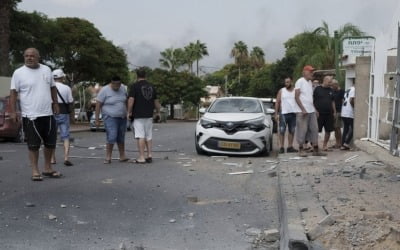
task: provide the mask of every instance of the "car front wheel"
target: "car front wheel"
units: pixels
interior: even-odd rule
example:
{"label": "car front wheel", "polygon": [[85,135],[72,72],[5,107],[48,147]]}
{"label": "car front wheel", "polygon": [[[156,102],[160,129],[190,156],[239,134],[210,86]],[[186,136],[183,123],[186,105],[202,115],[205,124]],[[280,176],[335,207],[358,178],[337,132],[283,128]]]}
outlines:
{"label": "car front wheel", "polygon": [[199,146],[197,136],[195,136],[195,146],[197,154],[201,155],[205,155],[207,153]]}

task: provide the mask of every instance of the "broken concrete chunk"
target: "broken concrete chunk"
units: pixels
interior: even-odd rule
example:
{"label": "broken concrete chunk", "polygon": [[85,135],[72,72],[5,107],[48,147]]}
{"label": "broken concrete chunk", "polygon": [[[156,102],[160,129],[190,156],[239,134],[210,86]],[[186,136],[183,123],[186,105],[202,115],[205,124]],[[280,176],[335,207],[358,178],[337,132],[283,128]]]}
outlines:
{"label": "broken concrete chunk", "polygon": [[276,171],[272,171],[268,173],[268,176],[272,177],[276,177],[277,176],[277,172]]}
{"label": "broken concrete chunk", "polygon": [[280,232],[276,229],[271,229],[269,230],[264,230],[264,240],[267,242],[274,242],[279,240],[280,238]]}
{"label": "broken concrete chunk", "polygon": [[323,235],[325,232],[325,228],[318,224],[310,230],[309,231],[307,234],[309,239],[313,241],[314,240],[315,240],[319,237]]}
{"label": "broken concrete chunk", "polygon": [[319,222],[318,223],[319,225],[326,226],[330,226],[334,224],[335,222],[334,218],[329,214],[330,215],[328,215],[325,217]]}
{"label": "broken concrete chunk", "polygon": [[261,234],[261,230],[257,228],[248,228],[245,233],[247,236],[259,236]]}
{"label": "broken concrete chunk", "polygon": [[35,207],[35,204],[34,204],[30,202],[26,202],[25,205],[27,207]]}
{"label": "broken concrete chunk", "polygon": [[49,220],[54,220],[58,218],[54,215],[52,214],[49,214],[48,217]]}

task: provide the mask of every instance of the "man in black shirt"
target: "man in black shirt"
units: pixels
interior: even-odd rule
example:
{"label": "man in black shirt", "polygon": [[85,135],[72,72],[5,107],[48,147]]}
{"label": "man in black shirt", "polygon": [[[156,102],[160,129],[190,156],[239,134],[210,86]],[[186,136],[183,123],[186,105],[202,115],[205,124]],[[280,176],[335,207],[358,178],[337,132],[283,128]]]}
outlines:
{"label": "man in black shirt", "polygon": [[[154,108],[156,108],[156,116],[160,118],[160,104],[157,98],[157,93],[153,85],[146,80],[146,72],[144,68],[139,68],[136,72],[138,80],[132,87],[129,93],[128,106],[128,119],[133,120],[134,135],[137,140],[139,152],[139,156],[136,160],[135,163],[152,163],[152,138],[153,116]],[[145,148],[147,151],[147,155],[145,158]]]}
{"label": "man in black shirt", "polygon": [[345,92],[344,90],[340,88],[338,81],[334,78],[332,81],[332,86],[336,110],[336,114],[334,117],[334,127],[336,143],[333,148],[340,148],[342,144],[341,139],[342,135],[341,131],[342,125],[341,113],[341,109],[344,97]]}
{"label": "man in black shirt", "polygon": [[334,130],[333,126],[334,120],[334,116],[336,112],[335,103],[333,97],[333,91],[330,86],[331,85],[332,77],[330,76],[325,76],[321,85],[316,87],[313,94],[314,104],[317,111],[318,119],[318,124],[319,132],[321,132],[324,127],[325,133],[322,150],[328,151],[327,143],[328,143],[330,137],[330,133]]}

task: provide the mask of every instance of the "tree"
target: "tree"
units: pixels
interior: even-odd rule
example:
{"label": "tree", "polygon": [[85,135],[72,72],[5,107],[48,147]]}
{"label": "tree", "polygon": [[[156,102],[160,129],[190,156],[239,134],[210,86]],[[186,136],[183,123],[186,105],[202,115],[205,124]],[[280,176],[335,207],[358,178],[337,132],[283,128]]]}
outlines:
{"label": "tree", "polygon": [[201,43],[198,39],[194,45],[194,58],[196,61],[196,75],[199,76],[199,60],[201,60],[204,56],[208,56],[209,55],[208,52],[207,47],[205,43]]}
{"label": "tree", "polygon": [[166,68],[170,71],[176,71],[179,67],[183,65],[185,61],[185,57],[183,49],[180,48],[176,49],[172,48],[168,48],[160,53],[161,57],[159,61],[162,67]]}
{"label": "tree", "polygon": [[40,51],[42,62],[53,68],[63,68],[71,83],[86,82],[96,82],[103,83],[107,81],[114,75],[119,75],[125,81],[129,80],[129,75],[126,56],[123,50],[115,46],[109,41],[104,38],[101,33],[93,24],[86,20],[78,18],[65,18],[49,19],[45,15],[38,13],[16,12],[13,17],[11,42],[13,61],[15,67],[23,63],[22,53],[28,47],[35,47]]}
{"label": "tree", "polygon": [[255,69],[258,69],[265,65],[265,57],[264,59],[265,54],[264,51],[260,48],[261,47],[255,46],[250,53],[250,59],[251,63]]}
{"label": "tree", "polygon": [[[340,27],[338,31],[338,40],[340,41],[344,38],[348,36],[361,36],[365,35],[365,33],[361,31],[358,27],[350,23],[346,23],[346,24]],[[327,42],[327,50],[334,50],[334,34],[331,35],[328,24],[324,21],[323,21],[321,26],[315,29],[313,32],[315,34],[321,35],[325,37]]]}
{"label": "tree", "polygon": [[233,48],[231,51],[231,57],[233,57],[235,61],[235,64],[238,65],[238,80],[239,86],[241,83],[241,66],[247,61],[248,57],[248,48],[246,44],[242,41],[240,41],[235,43]]}
{"label": "tree", "polygon": [[0,74],[5,76],[10,74],[10,62],[9,58],[10,46],[10,19],[11,13],[15,8],[18,2],[22,0],[0,0]]}

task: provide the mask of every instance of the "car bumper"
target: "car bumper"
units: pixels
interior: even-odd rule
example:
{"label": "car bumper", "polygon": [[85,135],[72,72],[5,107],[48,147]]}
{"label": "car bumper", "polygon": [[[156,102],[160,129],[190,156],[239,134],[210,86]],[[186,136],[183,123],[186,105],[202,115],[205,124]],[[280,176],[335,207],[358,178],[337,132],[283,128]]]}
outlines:
{"label": "car bumper", "polygon": [[196,142],[201,149],[207,152],[211,153],[220,154],[243,155],[252,155],[260,153],[268,149],[270,134],[269,127],[257,132],[255,131],[240,131],[235,133],[231,135],[226,133],[222,130],[214,128],[206,129],[199,125],[197,125],[196,134]]}

